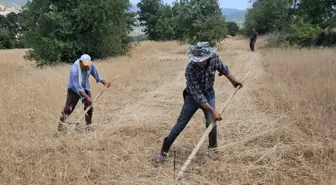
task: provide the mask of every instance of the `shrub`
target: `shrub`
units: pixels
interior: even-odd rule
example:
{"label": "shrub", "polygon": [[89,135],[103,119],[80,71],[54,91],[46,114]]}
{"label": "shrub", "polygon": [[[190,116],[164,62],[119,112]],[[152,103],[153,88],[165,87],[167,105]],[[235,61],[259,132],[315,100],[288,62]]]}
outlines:
{"label": "shrub", "polygon": [[232,36],[236,36],[237,35],[239,31],[239,27],[238,27],[237,23],[233,22],[227,22],[227,24],[228,34]]}
{"label": "shrub", "polygon": [[297,45],[303,47],[307,47],[314,46],[317,40],[323,31],[324,30],[317,25],[315,25],[305,22],[304,23],[302,19],[299,19],[295,24],[291,25],[289,30],[290,34],[286,36],[286,40],[291,44],[293,45]]}

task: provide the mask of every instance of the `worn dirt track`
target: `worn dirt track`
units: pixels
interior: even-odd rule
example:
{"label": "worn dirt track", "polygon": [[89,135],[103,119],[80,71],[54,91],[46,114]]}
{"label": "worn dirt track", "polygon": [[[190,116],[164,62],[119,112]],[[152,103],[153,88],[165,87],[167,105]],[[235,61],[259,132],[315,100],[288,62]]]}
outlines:
{"label": "worn dirt track", "polygon": [[[86,134],[74,132],[67,138],[55,138],[54,134],[56,130],[58,117],[65,102],[66,90],[69,69],[68,65],[55,68],[37,69],[27,65],[23,65],[23,59],[18,59],[17,66],[7,63],[3,64],[15,69],[12,74],[15,84],[9,87],[11,91],[19,90],[31,92],[24,95],[19,94],[15,96],[7,94],[6,105],[8,110],[13,110],[15,119],[7,117],[2,120],[8,124],[1,127],[3,138],[13,138],[8,141],[2,141],[2,145],[6,146],[6,154],[0,162],[3,167],[0,181],[5,184],[157,184],[170,184],[174,183],[173,159],[162,165],[156,166],[151,161],[159,152],[163,138],[167,135],[177,118],[183,103],[182,92],[185,87],[185,67],[189,61],[185,53],[187,49],[187,45],[179,45],[173,42],[161,43],[144,42],[132,51],[132,57],[122,57],[95,63],[102,77],[108,80],[120,76],[101,97],[94,106],[93,124],[96,132]],[[185,174],[184,184],[241,184],[242,182],[230,178],[236,174],[250,178],[247,183],[256,183],[261,178],[249,174],[247,157],[235,160],[237,153],[245,153],[249,156],[245,140],[252,135],[258,136],[260,129],[257,125],[270,120],[253,105],[255,101],[254,93],[260,86],[260,76],[263,72],[260,62],[261,52],[249,52],[248,41],[243,39],[228,39],[219,46],[219,55],[235,77],[241,79],[251,70],[243,89],[239,90],[223,115],[223,121],[218,123],[219,143],[221,150],[221,161],[217,162],[211,161],[206,155],[207,139]],[[199,110],[192,119],[173,145],[171,151],[176,151],[176,174],[199,140],[205,130],[202,111]],[[215,85],[217,110],[219,110],[232,92],[234,88],[226,78],[217,76]],[[69,121],[76,121],[83,111],[83,107],[79,102]],[[94,98],[103,87],[91,78],[92,94]],[[13,56],[23,51],[6,51],[7,57]],[[24,80],[27,85],[23,87],[18,84]],[[5,85],[10,85],[10,81],[1,81]],[[15,109],[15,105],[19,105],[25,109]],[[252,163],[257,158],[251,158]],[[5,51],[0,51],[3,56]],[[229,174],[226,178],[223,174]],[[227,164],[227,168],[222,167]]]}

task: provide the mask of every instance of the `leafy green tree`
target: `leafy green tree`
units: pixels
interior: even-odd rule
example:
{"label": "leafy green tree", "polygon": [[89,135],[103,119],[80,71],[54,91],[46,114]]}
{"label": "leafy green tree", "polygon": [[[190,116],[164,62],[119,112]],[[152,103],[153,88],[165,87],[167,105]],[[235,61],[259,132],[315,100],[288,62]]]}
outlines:
{"label": "leafy green tree", "polygon": [[222,14],[217,0],[181,0],[175,2],[174,6],[173,11],[177,13],[175,19],[177,23],[177,29],[176,34],[177,39],[183,41],[187,41],[190,43],[194,43],[201,40],[205,40],[210,41],[211,45],[215,45],[221,40],[226,38],[227,32],[227,28],[225,18]]}
{"label": "leafy green tree", "polygon": [[36,60],[38,65],[51,64],[56,64],[60,62],[71,62],[76,59],[80,55],[84,53],[88,53],[95,59],[126,54],[128,50],[131,39],[128,35],[131,32],[132,28],[134,14],[127,12],[130,6],[129,0],[64,0],[60,1],[56,0],[35,0],[29,2],[24,6],[22,14],[24,18],[24,31],[23,35],[25,42],[33,49],[28,52],[26,57],[30,60]]}
{"label": "leafy green tree", "polygon": [[158,39],[156,40],[161,40],[165,41],[170,40],[174,40],[176,37],[175,31],[177,27],[177,24],[174,22],[173,15],[174,17],[172,9],[169,5],[161,5],[159,9],[160,14],[158,16],[158,20],[154,27],[155,27],[155,32],[157,36]]}
{"label": "leafy green tree", "polygon": [[336,5],[336,1],[334,0],[301,0],[298,2],[297,15],[301,17],[305,20],[303,21],[309,22],[312,24],[318,25],[323,28],[324,28],[328,27],[336,13],[334,8],[332,7]]}
{"label": "leafy green tree", "polygon": [[1,27],[0,28],[0,49],[9,49],[13,48],[13,44],[10,32],[7,28]]}
{"label": "leafy green tree", "polygon": [[[167,11],[166,8],[162,8],[162,4],[161,0],[141,0],[137,5],[139,9],[140,9],[138,13],[139,15],[139,21],[141,22],[141,26],[144,26],[145,28],[143,31],[148,35],[148,39],[153,40],[160,40],[160,34],[157,29],[157,25],[160,21],[164,19],[160,14],[160,10],[164,10]],[[160,18],[161,16],[161,20],[159,20]],[[166,20],[163,21],[167,21],[167,18]]]}
{"label": "leafy green tree", "polygon": [[2,49],[22,48],[24,46],[22,40],[21,42],[22,22],[20,14],[17,14],[13,12],[12,12],[4,16],[0,15],[0,23],[1,35],[0,42],[3,44],[0,44]]}
{"label": "leafy green tree", "polygon": [[186,41],[190,43],[193,43],[199,40],[208,40],[211,44],[215,44],[226,37],[228,31],[227,30],[225,19],[222,14],[217,0],[175,0],[173,7],[165,5],[159,0],[142,0],[136,5],[140,8],[139,15],[140,19],[139,20],[144,22],[142,25],[146,27],[144,30],[150,40],[178,40],[183,42]]}
{"label": "leafy green tree", "polygon": [[238,27],[237,23],[233,22],[227,22],[228,34],[232,36],[236,36],[239,31],[239,27]]}
{"label": "leafy green tree", "polygon": [[336,34],[332,30],[336,25],[336,0],[250,0],[253,4],[252,9],[250,9],[246,15],[246,20],[244,26],[245,27],[244,32],[246,35],[250,35],[254,26],[260,34],[269,33],[277,33],[272,37],[277,37],[268,40],[270,41],[269,45],[277,46],[281,45],[285,46],[289,44],[303,47],[318,46],[332,46],[336,45]]}
{"label": "leafy green tree", "polygon": [[292,1],[290,0],[260,0],[253,3],[252,9],[249,9],[245,17],[245,21],[244,26],[246,35],[250,35],[252,33],[252,29],[255,28],[259,31],[257,32],[261,34],[267,33],[273,31],[277,31],[282,30],[283,27],[290,22],[290,17],[287,16],[289,12]]}
{"label": "leafy green tree", "polygon": [[291,25],[290,28],[290,34],[286,38],[287,42],[288,40],[290,44],[305,47],[310,47],[315,45],[318,38],[323,31],[323,29],[318,25],[316,25],[309,23],[303,21],[305,20],[301,19],[296,22],[296,23]]}

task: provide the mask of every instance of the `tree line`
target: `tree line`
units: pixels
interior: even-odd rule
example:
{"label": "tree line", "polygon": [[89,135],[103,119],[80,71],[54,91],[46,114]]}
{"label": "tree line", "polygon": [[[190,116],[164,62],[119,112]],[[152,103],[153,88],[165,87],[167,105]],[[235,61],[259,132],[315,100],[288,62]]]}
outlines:
{"label": "tree line", "polygon": [[254,27],[258,30],[259,34],[269,34],[270,36],[268,39],[270,46],[278,47],[281,46],[289,46],[306,47],[323,46],[328,47],[335,46],[336,42],[336,36],[335,32],[336,22],[336,0],[250,0],[252,4],[252,8],[247,12],[244,27],[245,35],[249,35],[253,27]]}
{"label": "tree line", "polygon": [[183,42],[194,43],[198,40],[206,40],[210,41],[210,44],[215,45],[220,41],[226,38],[228,34],[236,35],[238,31],[238,27],[236,23],[231,22],[227,23],[224,16],[223,16],[217,0],[185,0],[175,1],[172,6],[165,4],[160,0],[142,0],[137,5],[139,8],[139,20],[141,21],[141,25],[145,27],[144,33],[145,32],[150,40],[161,41],[175,40]]}
{"label": "tree line", "polygon": [[208,40],[213,46],[230,35],[235,37],[238,33],[249,37],[254,26],[260,34],[273,34],[268,40],[270,45],[277,46],[295,45],[300,47],[317,46],[333,46],[336,42],[336,36],[332,30],[336,26],[335,13],[336,0],[319,0],[318,4],[315,0],[250,0],[253,5],[247,12],[243,29],[239,29],[236,23],[226,21],[221,11],[218,0],[176,0],[171,6],[160,0],[141,0],[137,5],[139,12],[129,12],[131,5],[129,0],[65,0],[61,1],[49,0],[34,0],[28,1],[19,14],[11,13],[6,16],[0,16],[0,49],[23,48],[30,48],[25,57],[29,60],[35,60],[38,66],[72,62],[81,54],[88,53],[95,59],[102,59],[108,57],[114,57],[127,54],[132,44],[132,38],[130,34],[135,25],[136,15],[144,28],[144,31],[149,40],[161,41],[175,40],[192,44],[199,40]]}
{"label": "tree line", "polygon": [[0,15],[0,49],[5,49],[20,48],[24,48],[24,46],[21,35],[20,35],[22,28],[20,24],[21,20],[19,19],[21,19],[20,15],[13,12],[12,12],[7,15],[8,16]]}
{"label": "tree line", "polygon": [[144,30],[149,39],[158,41],[175,40],[193,42],[199,39],[205,39],[209,40],[214,44],[226,37],[228,33],[235,36],[239,27],[234,23],[227,24],[224,17],[222,16],[220,8],[216,0],[181,0],[172,7],[164,4],[158,0],[143,0],[137,5],[140,9],[140,12],[130,12],[131,3],[127,0],[65,0],[61,1],[49,0],[34,0],[28,1],[19,14],[11,13],[6,16],[0,16],[0,49],[25,48],[30,48],[25,57],[27,60],[35,60],[39,66],[56,64],[62,62],[70,63],[83,53],[88,53],[95,59],[99,59],[127,54],[131,45],[132,39],[129,35],[135,22],[136,15],[139,15],[141,21],[145,21],[146,30]]}

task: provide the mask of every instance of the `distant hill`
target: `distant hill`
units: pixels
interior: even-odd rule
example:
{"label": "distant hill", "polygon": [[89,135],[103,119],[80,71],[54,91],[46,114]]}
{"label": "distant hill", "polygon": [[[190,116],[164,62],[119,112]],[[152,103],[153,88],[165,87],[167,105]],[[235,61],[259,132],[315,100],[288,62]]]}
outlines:
{"label": "distant hill", "polygon": [[28,0],[0,0],[0,4],[1,4],[5,6],[18,8],[22,9],[20,8],[26,4]]}
{"label": "distant hill", "polygon": [[[222,14],[225,16],[227,21],[244,21],[245,19],[246,10],[242,10],[227,8],[222,8],[221,11],[222,9]],[[131,8],[130,7],[130,11],[135,12],[139,11],[139,9],[136,4],[133,4]]]}
{"label": "distant hill", "polygon": [[241,22],[239,21],[244,21],[245,19],[245,15],[247,11],[248,10],[242,10],[227,8],[222,8],[222,13],[225,17],[227,21],[231,21],[235,22],[237,21]]}

